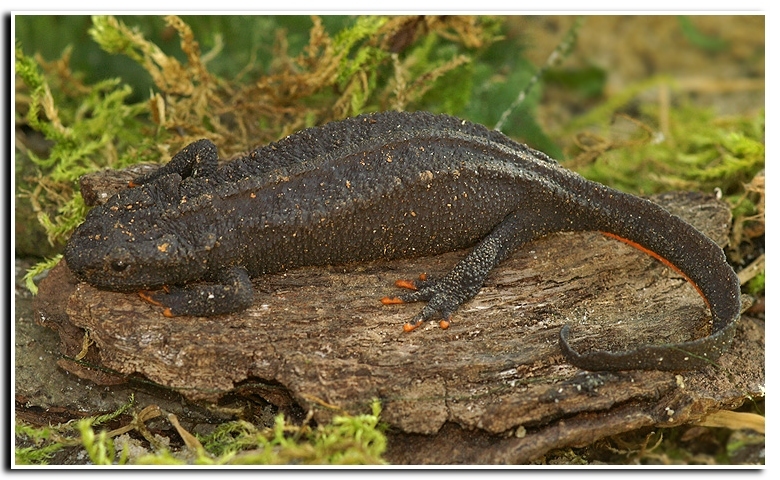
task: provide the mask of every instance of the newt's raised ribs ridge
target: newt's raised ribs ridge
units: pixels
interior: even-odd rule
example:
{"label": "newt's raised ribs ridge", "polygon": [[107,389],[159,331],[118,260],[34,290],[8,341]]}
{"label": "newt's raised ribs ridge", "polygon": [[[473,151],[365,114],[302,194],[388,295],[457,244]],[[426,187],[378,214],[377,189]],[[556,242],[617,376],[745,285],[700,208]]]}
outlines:
{"label": "newt's raised ribs ridge", "polygon": [[66,247],[65,261],[80,279],[108,290],[133,291],[171,287],[150,297],[172,315],[214,315],[242,310],[252,304],[251,277],[307,265],[321,265],[428,255],[474,246],[473,251],[442,278],[405,284],[416,289],[385,302],[426,301],[426,307],[406,326],[409,331],[426,319],[441,316],[444,328],[457,308],[478,293],[488,273],[520,245],[553,232],[595,230],[637,246],[676,268],[694,284],[710,308],[714,322],[711,336],[678,344],[646,346],[625,352],[576,353],[568,343],[568,327],[562,330],[560,340],[564,354],[572,363],[586,369],[693,369],[714,361],[729,346],[740,311],[739,282],[720,248],[692,226],[651,202],[587,180],[557,164],[552,158],[484,127],[449,116],[426,113],[386,112],[366,115],[307,129],[218,167],[216,147],[207,139],[192,143],[156,172],[134,180],[138,187],[119,192],[105,204],[91,210]]}

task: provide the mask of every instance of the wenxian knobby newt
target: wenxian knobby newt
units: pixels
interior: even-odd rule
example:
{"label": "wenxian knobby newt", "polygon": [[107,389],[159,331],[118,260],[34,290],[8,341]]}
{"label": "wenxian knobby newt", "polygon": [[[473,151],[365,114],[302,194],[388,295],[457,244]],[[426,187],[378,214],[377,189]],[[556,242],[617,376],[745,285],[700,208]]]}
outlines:
{"label": "wenxian knobby newt", "polygon": [[489,272],[518,247],[534,239],[559,231],[599,231],[637,247],[674,268],[693,284],[711,310],[713,322],[711,335],[682,343],[644,346],[625,352],[594,351],[579,354],[568,344],[568,327],[561,329],[560,345],[570,363],[589,370],[663,369],[688,370],[711,363],[730,345],[740,313],[740,286],[720,247],[689,224],[651,202],[587,180],[563,167],[546,155],[514,141],[499,132],[449,116],[426,113],[386,112],[364,115],[301,131],[218,167],[216,146],[206,139],[190,144],[158,170],[134,181],[138,186],[117,193],[106,204],[92,209],[65,247],[65,261],[78,278],[104,290],[133,291],[170,287],[148,297],[163,306],[165,315],[209,316],[244,310],[252,304],[252,277],[308,265],[327,265],[431,255],[473,246],[471,252],[442,278],[398,283],[414,290],[403,295],[383,299],[383,303],[428,302],[405,327],[409,331],[429,319],[438,318],[445,329],[459,306],[478,294]]}

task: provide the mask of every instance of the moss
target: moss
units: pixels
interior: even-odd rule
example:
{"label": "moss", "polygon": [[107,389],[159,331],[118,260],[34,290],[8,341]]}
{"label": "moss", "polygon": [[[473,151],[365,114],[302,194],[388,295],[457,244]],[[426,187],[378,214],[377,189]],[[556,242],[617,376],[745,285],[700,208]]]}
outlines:
{"label": "moss", "polygon": [[24,55],[17,44],[16,55],[16,73],[28,89],[28,95],[17,97],[17,125],[25,125],[43,135],[50,145],[42,156],[22,143],[17,143],[16,171],[27,173],[17,186],[18,200],[29,202],[40,224],[44,227],[50,245],[61,245],[75,226],[82,220],[86,210],[80,196],[75,194],[73,186],[80,175],[103,168],[120,168],[138,160],[137,150],[155,143],[154,136],[149,137],[139,117],[148,109],[144,104],[125,104],[130,88],[120,85],[118,80],[109,80],[87,87],[67,68],[68,49],[60,62],[40,63]]}
{"label": "moss", "polygon": [[565,130],[574,141],[567,149],[569,165],[591,179],[634,193],[647,194],[674,189],[684,189],[708,191],[718,188],[736,204],[735,200],[746,191],[743,186],[763,170],[765,154],[764,140],[765,122],[763,111],[731,116],[718,116],[710,109],[684,103],[667,109],[654,102],[638,102],[637,98],[649,91],[673,88],[672,82],[664,77],[657,77],[630,86],[568,125]]}
{"label": "moss", "polygon": [[27,271],[24,276],[25,285],[32,294],[37,294],[38,288],[35,282],[38,277],[52,268],[61,260],[62,256],[63,255],[59,254],[51,258],[38,263]]}
{"label": "moss", "polygon": [[668,108],[653,102],[639,102],[637,98],[649,91],[673,88],[671,81],[663,77],[657,77],[628,87],[567,126],[563,137],[574,139],[566,149],[569,159],[566,164],[591,179],[626,191],[644,195],[671,190],[694,190],[716,192],[730,203],[735,221],[731,242],[732,248],[763,235],[763,204],[765,153],[765,116],[763,111],[728,116],[716,115],[711,109],[699,107],[685,102]]}
{"label": "moss", "polygon": [[243,464],[383,464],[382,456],[386,447],[386,439],[379,421],[380,405],[376,400],[372,406],[372,413],[354,416],[346,415],[336,415],[331,423],[314,427],[303,426],[299,427],[287,424],[282,416],[277,416],[273,427],[269,429],[260,429],[250,423],[243,421],[229,422],[221,425],[210,435],[201,438],[204,449],[216,463]]}
{"label": "moss", "polygon": [[765,271],[761,271],[746,284],[745,291],[752,295],[763,295],[765,288]]}
{"label": "moss", "polygon": [[[36,427],[20,422],[16,423],[16,464],[45,464],[57,453],[66,448],[83,449],[93,465],[173,465],[196,464],[202,465],[291,464],[380,464],[387,444],[379,418],[381,408],[378,400],[373,403],[369,415],[336,415],[330,423],[313,427],[306,425],[296,426],[286,421],[283,415],[278,415],[272,428],[261,428],[245,421],[234,421],[221,424],[209,435],[197,437],[184,430],[175,418],[168,413],[167,418],[185,441],[183,447],[171,447],[146,429],[145,422],[164,414],[154,405],[133,414],[133,420],[122,427],[109,431],[95,428],[126,413],[134,405],[132,399],[116,411],[104,416],[86,418],[63,425]],[[144,453],[130,453],[128,441],[116,442],[117,437],[134,430],[147,439],[147,447],[140,448]],[[17,446],[21,443],[31,444],[24,446]]]}
{"label": "moss", "polygon": [[[46,464],[57,453],[66,448],[80,447],[84,448],[94,464],[114,464],[115,450],[109,434],[104,431],[95,433],[93,427],[101,425],[117,418],[130,409],[134,404],[134,398],[132,394],[127,403],[119,407],[116,411],[103,415],[84,418],[77,421],[53,426],[43,426],[37,427],[20,421],[16,421],[15,430],[16,443],[15,460],[16,464]],[[126,458],[120,457],[118,461],[123,462]],[[24,446],[19,444],[33,444]]]}
{"label": "moss", "polygon": [[[15,433],[17,441],[17,446],[15,452],[15,463],[19,465],[40,465],[47,464],[51,459],[54,454],[67,447],[65,442],[59,441],[54,428],[48,427],[35,427],[18,421],[15,426]],[[18,446],[21,441],[30,444],[22,447]]]}

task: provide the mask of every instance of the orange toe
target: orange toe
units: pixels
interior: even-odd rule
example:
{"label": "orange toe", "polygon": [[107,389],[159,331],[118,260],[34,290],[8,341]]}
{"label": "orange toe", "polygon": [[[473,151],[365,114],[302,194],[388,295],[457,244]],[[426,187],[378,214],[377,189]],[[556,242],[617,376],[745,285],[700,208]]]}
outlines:
{"label": "orange toe", "polygon": [[405,303],[398,297],[384,297],[380,300],[382,304],[387,305],[400,304]]}

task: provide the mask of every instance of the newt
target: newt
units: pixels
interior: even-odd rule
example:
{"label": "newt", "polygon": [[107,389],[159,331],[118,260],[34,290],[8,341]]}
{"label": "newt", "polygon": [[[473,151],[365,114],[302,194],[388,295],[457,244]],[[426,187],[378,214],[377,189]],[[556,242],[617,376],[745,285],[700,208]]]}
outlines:
{"label": "newt", "polygon": [[404,326],[408,332],[427,320],[440,317],[440,326],[447,328],[456,309],[479,292],[489,272],[522,244],[558,231],[598,231],[641,249],[671,266],[695,286],[712,313],[712,330],[709,336],[680,343],[643,346],[624,352],[600,351],[576,352],[568,342],[569,326],[562,328],[559,340],[565,359],[586,370],[621,370],[642,369],[689,370],[713,363],[730,345],[740,313],[740,285],[721,248],[694,227],[652,202],[588,180],[562,166],[548,156],[486,127],[449,116],[420,112],[385,112],[363,115],[301,131],[219,166],[216,146],[206,139],[191,143],[158,170],[134,180],[136,187],[118,192],[103,205],[93,208],[70,238],[63,256],[76,277],[98,288],[117,291],[162,290],[148,294],[149,300],[164,307],[165,315],[211,316],[244,310],[253,303],[252,277],[304,266],[317,266],[431,255],[470,247],[474,248],[442,278],[397,282],[411,292],[382,299],[384,303],[427,302],[420,313]]}

